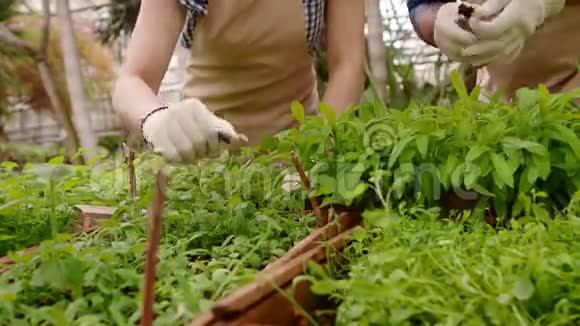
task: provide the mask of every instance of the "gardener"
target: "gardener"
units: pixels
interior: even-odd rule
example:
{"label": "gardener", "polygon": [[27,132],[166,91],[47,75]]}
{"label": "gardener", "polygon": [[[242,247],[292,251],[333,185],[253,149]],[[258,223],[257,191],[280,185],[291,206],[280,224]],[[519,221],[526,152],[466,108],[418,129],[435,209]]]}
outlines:
{"label": "gardener", "polygon": [[[218,153],[223,146],[234,150],[245,144],[257,144],[263,136],[274,134],[295,125],[290,110],[290,103],[296,99],[303,104],[307,114],[317,114],[319,101],[314,66],[314,56],[325,43],[330,77],[323,101],[340,112],[359,101],[362,94],[364,82],[364,1],[324,0],[281,1],[263,0],[143,0],[128,52],[127,59],[117,83],[113,97],[114,106],[134,128],[141,128],[145,140],[153,145],[154,150],[172,160],[191,161]],[[191,56],[188,68],[188,78],[183,91],[184,101],[166,106],[156,94],[180,35],[181,44],[190,49]]]}
{"label": "gardener", "polygon": [[475,8],[468,21],[470,27],[464,30],[456,21],[461,17],[458,13],[460,3],[449,0],[407,0],[412,22],[417,33],[425,42],[437,47],[451,59],[480,68],[477,74],[477,83],[481,88],[482,99],[487,99],[496,94],[502,94],[504,100],[510,100],[516,89],[524,87],[536,88],[540,84],[544,84],[553,93],[575,90],[580,87],[580,76],[577,65],[580,61],[580,0],[468,0],[464,2]]}

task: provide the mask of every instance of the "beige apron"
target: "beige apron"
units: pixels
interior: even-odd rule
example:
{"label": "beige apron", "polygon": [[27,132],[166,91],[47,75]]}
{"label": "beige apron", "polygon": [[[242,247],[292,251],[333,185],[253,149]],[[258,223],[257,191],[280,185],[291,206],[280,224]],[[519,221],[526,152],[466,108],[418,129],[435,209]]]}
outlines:
{"label": "beige apron", "polygon": [[188,79],[183,90],[183,98],[196,97],[203,101],[212,112],[230,122],[238,131],[248,136],[250,144],[257,144],[265,135],[271,135],[295,125],[295,119],[291,116],[290,103],[295,100],[301,101],[309,115],[318,111],[318,95],[316,85],[316,75],[312,56],[308,52],[305,27],[304,6],[302,0],[275,1],[271,0],[210,0],[208,6],[208,14],[198,22],[194,34],[190,61],[188,65]]}
{"label": "beige apron", "polygon": [[524,87],[536,88],[539,84],[543,84],[553,93],[564,92],[580,88],[580,74],[577,67],[580,62],[580,6],[576,3],[572,5],[567,5],[559,16],[549,19],[529,40],[520,57],[512,64],[486,66],[478,71],[477,83],[481,88],[482,99],[488,99],[499,91],[503,96],[504,101],[509,101],[517,89]]}

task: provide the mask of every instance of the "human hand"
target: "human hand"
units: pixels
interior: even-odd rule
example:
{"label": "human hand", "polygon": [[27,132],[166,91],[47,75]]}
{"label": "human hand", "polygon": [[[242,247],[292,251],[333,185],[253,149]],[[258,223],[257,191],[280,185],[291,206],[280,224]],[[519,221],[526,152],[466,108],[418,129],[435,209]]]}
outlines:
{"label": "human hand", "polygon": [[247,142],[246,136],[237,133],[232,125],[227,121],[216,116],[208,110],[206,106],[195,97],[172,105],[165,109],[160,110],[149,115],[142,124],[142,130],[145,140],[153,145],[153,150],[158,153],[173,161],[189,162],[215,155],[219,152],[219,143],[236,144]]}
{"label": "human hand", "polygon": [[509,35],[503,35],[494,40],[489,40],[481,39],[477,34],[473,32],[469,25],[469,17],[465,17],[460,7],[465,3],[469,7],[476,8],[484,3],[486,0],[465,0],[459,3],[447,3],[441,6],[438,11],[435,19],[434,38],[435,43],[440,50],[451,59],[465,64],[469,64],[475,66],[481,66],[489,63],[494,60],[509,43],[512,42],[513,36]]}
{"label": "human hand", "polygon": [[469,28],[481,41],[471,45],[461,51],[461,56],[474,58],[479,56],[479,60],[471,60],[475,66],[491,63],[508,64],[514,61],[520,54],[529,38],[546,19],[558,14],[564,8],[565,0],[487,0],[474,7],[474,11],[469,20]]}
{"label": "human hand", "polygon": [[453,60],[466,63],[469,58],[464,57],[461,51],[465,48],[475,44],[478,42],[477,37],[467,29],[460,26],[460,20],[459,9],[460,3],[455,2],[453,3],[446,3],[440,6],[435,17],[434,30],[434,41],[436,46],[448,57]]}

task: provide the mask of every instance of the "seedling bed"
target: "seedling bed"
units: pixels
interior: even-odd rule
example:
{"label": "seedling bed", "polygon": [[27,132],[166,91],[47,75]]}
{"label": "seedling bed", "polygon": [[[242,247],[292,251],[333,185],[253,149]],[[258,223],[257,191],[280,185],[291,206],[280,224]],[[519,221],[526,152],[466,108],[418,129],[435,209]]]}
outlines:
{"label": "seedling bed", "polygon": [[[316,310],[325,310],[334,308],[332,302],[326,297],[316,295],[310,291],[310,284],[304,280],[296,281],[298,277],[304,274],[305,264],[310,261],[322,264],[327,262],[329,253],[340,251],[348,244],[350,234],[357,229],[361,221],[361,215],[359,210],[339,208],[333,214],[333,209],[320,209],[321,214],[332,214],[335,218],[323,227],[317,229],[293,247],[284,255],[264,268],[257,276],[255,281],[238,289],[215,304],[212,309],[192,322],[191,326],[228,325],[298,325],[309,324],[305,314],[313,317]],[[322,324],[333,324],[331,319],[317,321]],[[286,298],[287,293],[294,293]]]}
{"label": "seedling bed", "polygon": [[[309,260],[323,265],[328,262],[328,254],[333,252],[340,251],[348,245],[350,234],[359,228],[362,219],[360,209],[339,207],[330,209],[318,208],[323,217],[335,216],[329,223],[317,229],[304,239],[288,250],[286,254],[264,268],[257,277],[255,281],[233,292],[214,305],[213,309],[192,322],[191,326],[236,325],[306,325],[310,323],[304,315],[315,316],[316,311],[336,309],[336,305],[325,296],[320,296],[311,292],[309,283],[304,280],[295,281],[304,274],[304,266]],[[457,194],[447,193],[443,199],[442,205],[445,211],[457,210],[461,211],[474,209],[481,198],[468,199],[461,199]],[[495,225],[495,213],[490,208],[486,213],[486,224]],[[329,317],[323,320],[316,320],[319,325],[331,325],[335,322]],[[313,209],[317,204],[311,206],[307,205],[307,209]],[[287,293],[294,293],[290,298],[286,297]],[[321,198],[317,198],[314,203],[319,202]]]}
{"label": "seedling bed", "polygon": [[[87,205],[77,205],[78,210],[77,215],[77,223],[75,232],[71,234],[75,237],[85,234],[89,234],[95,231],[99,228],[99,222],[112,217],[116,209],[114,207]],[[2,266],[7,266],[15,264],[15,261],[8,255],[0,258],[0,274],[6,271],[8,267],[1,267]],[[39,245],[33,246],[17,251],[17,254],[29,254],[39,249]]]}

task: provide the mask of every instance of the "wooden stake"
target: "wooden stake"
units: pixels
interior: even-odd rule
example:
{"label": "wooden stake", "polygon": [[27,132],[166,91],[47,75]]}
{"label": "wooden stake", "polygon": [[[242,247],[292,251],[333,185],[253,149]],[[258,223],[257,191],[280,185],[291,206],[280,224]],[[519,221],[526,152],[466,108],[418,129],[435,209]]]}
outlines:
{"label": "wooden stake", "polygon": [[129,178],[130,194],[132,199],[136,198],[137,193],[136,182],[136,177],[134,164],[135,154],[129,147],[126,143],[122,143],[122,148],[123,150],[125,163],[127,164],[127,169]]}
{"label": "wooden stake", "polygon": [[310,195],[311,191],[312,191],[310,182],[301,164],[299,159],[293,150],[291,155],[294,165],[300,176],[302,183],[308,192],[309,199],[311,203],[313,209],[315,213],[318,218],[319,226],[323,226],[327,224],[328,221],[326,216],[322,213],[318,201],[315,197]]}
{"label": "wooden stake", "polygon": [[149,214],[150,218],[149,223],[148,248],[146,258],[144,286],[144,292],[143,313],[141,325],[146,326],[153,326],[153,318],[154,293],[156,274],[155,268],[157,257],[156,258],[160,240],[163,212],[165,201],[166,176],[159,170],[156,180],[156,189],[153,200],[150,207]]}

